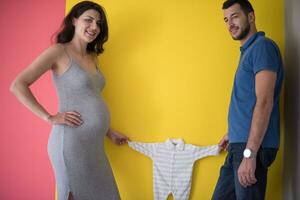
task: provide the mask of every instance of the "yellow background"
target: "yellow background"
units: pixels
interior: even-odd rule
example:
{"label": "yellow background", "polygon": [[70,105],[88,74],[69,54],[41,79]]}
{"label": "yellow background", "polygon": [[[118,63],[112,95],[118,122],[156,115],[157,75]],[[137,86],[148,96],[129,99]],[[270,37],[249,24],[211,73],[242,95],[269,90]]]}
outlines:
{"label": "yellow background", "polygon": [[[199,145],[217,144],[227,129],[227,114],[233,80],[239,57],[239,42],[232,40],[223,21],[223,12],[221,8],[223,1],[219,0],[208,1],[198,0],[103,0],[94,2],[101,4],[106,10],[109,24],[109,40],[105,45],[105,53],[99,57],[102,71],[107,81],[104,96],[110,108],[112,119],[112,128],[120,131],[129,136],[132,140],[146,142],[164,142],[168,137],[175,138],[182,138],[188,143]],[[118,147],[106,140],[106,148],[120,192],[122,200],[153,200],[152,183],[152,162],[149,158],[134,151],[127,146]],[[284,42],[283,9],[283,0],[264,0],[262,1],[252,1],[256,14],[258,30],[264,30],[268,36],[275,40],[283,52]],[[219,174],[219,169],[225,159],[225,152],[221,156],[205,158],[196,162],[194,167],[192,187],[190,200],[206,200],[210,199]],[[266,200],[282,200],[282,147],[276,161],[270,168]],[[66,12],[79,1],[66,0]]]}

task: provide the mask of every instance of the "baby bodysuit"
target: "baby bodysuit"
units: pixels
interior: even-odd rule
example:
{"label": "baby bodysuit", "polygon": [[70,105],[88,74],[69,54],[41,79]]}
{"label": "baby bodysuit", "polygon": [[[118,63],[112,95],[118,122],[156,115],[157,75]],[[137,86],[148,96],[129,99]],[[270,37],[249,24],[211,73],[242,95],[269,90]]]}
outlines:
{"label": "baby bodysuit", "polygon": [[131,148],[151,158],[153,162],[153,182],[154,200],[166,200],[171,192],[175,200],[188,200],[190,194],[193,165],[195,161],[204,157],[214,155],[218,155],[220,150],[218,145],[206,146],[202,146],[202,147],[189,144],[185,144],[182,139],[169,139],[164,142],[160,143],[145,143],[129,141],[128,144]]}

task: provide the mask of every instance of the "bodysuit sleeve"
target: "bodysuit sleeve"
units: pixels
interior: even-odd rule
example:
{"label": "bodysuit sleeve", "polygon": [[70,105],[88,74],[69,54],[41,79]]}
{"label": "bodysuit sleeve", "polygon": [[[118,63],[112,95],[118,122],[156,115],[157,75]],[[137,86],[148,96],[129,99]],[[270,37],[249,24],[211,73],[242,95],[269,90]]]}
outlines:
{"label": "bodysuit sleeve", "polygon": [[135,150],[151,158],[153,158],[155,151],[155,147],[156,143],[144,143],[132,141],[129,141],[128,143],[129,147],[130,147]]}
{"label": "bodysuit sleeve", "polygon": [[218,145],[213,145],[209,146],[194,146],[194,152],[193,150],[194,159],[197,160],[202,158],[208,156],[218,155],[220,151],[220,149]]}

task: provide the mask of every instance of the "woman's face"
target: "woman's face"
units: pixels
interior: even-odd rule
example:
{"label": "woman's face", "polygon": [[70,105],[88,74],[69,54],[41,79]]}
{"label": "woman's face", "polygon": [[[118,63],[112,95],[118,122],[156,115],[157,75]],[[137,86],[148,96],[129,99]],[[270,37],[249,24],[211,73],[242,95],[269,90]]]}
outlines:
{"label": "woman's face", "polygon": [[73,25],[74,23],[75,29],[75,36],[80,38],[86,42],[89,43],[93,41],[98,35],[100,32],[100,14],[96,10],[90,9],[91,10],[87,10],[78,17],[80,18],[74,18]]}

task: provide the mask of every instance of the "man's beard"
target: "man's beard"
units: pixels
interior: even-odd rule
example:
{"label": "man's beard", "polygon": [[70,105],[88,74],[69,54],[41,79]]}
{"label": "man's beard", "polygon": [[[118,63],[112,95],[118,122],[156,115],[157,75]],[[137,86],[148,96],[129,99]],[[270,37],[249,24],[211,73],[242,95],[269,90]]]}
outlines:
{"label": "man's beard", "polygon": [[240,34],[236,37],[231,37],[235,40],[241,40],[245,38],[248,34],[250,30],[250,25],[247,21],[247,23],[245,27]]}

